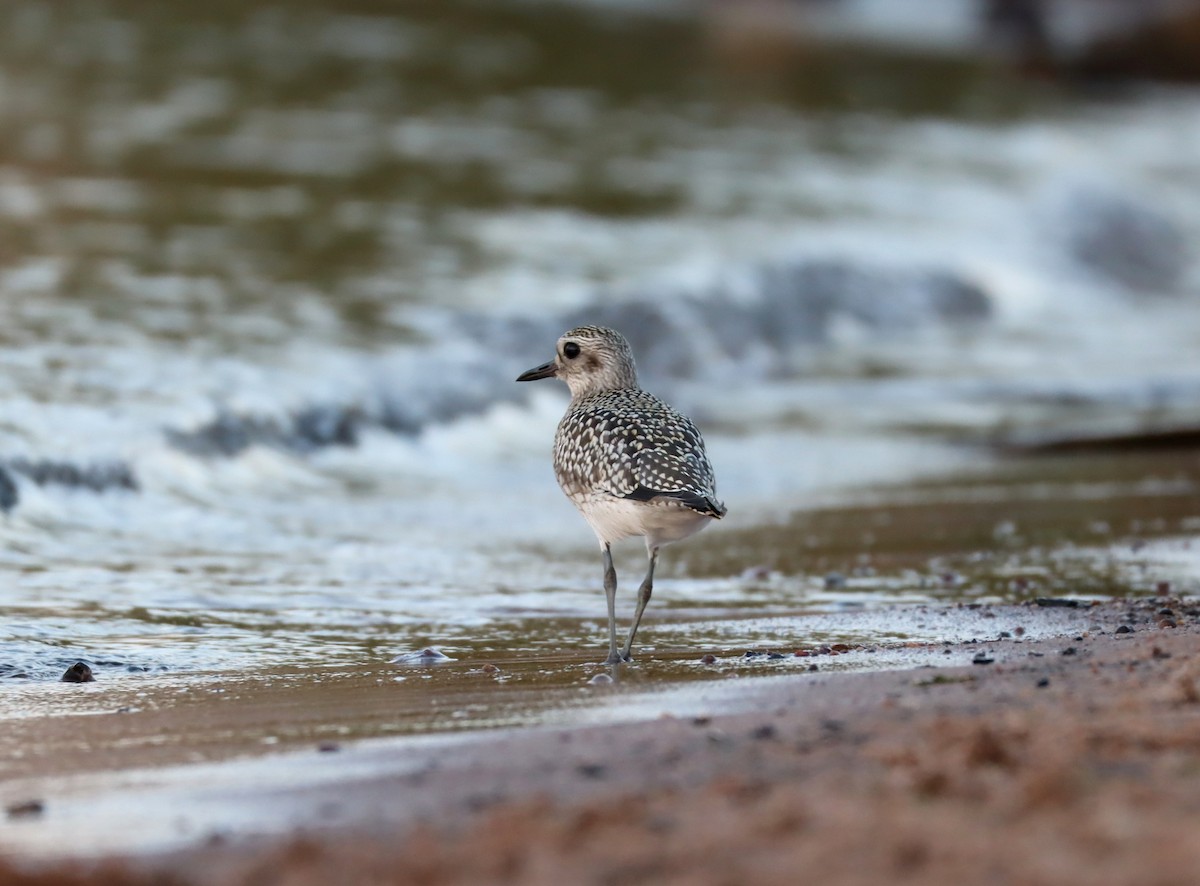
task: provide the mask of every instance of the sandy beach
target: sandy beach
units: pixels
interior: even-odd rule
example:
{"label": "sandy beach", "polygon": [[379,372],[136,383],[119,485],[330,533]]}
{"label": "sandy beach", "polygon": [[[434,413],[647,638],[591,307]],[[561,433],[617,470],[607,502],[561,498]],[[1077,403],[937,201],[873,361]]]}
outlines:
{"label": "sandy beach", "polygon": [[[70,832],[61,832],[61,850],[17,854],[3,871],[4,883],[252,884],[271,883],[721,883],[821,881],[956,883],[983,876],[994,883],[1189,883],[1199,867],[1197,785],[1200,774],[1200,611],[1193,602],[1158,598],[1070,608],[996,607],[1001,621],[1068,615],[1063,635],[1035,641],[1015,636],[945,647],[939,656],[972,654],[966,666],[836,674],[809,672],[743,682],[738,710],[599,725],[500,731],[437,746],[384,741],[311,749],[313,758],[355,757],[370,772],[297,787],[263,785],[259,800],[294,823],[267,837],[215,834],[184,851],[74,860]],[[53,797],[42,811],[19,807],[8,795],[7,836],[53,821]]]}

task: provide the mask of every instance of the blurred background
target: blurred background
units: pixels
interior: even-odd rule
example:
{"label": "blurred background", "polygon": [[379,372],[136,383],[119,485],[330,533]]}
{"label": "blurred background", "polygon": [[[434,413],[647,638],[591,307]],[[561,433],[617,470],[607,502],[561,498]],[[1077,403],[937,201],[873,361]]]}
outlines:
{"label": "blurred background", "polygon": [[[359,658],[431,643],[528,651],[595,644],[602,608],[593,538],[553,484],[548,449],[566,389],[512,384],[517,372],[548,359],[559,333],[582,320],[617,326],[634,342],[644,385],[692,413],[707,435],[730,518],[666,558],[655,605],[691,617],[929,599],[993,599],[1037,581],[1079,591],[1061,555],[1094,546],[1087,589],[1141,590],[1157,582],[1115,573],[1114,535],[1186,539],[1200,527],[1195,446],[1200,423],[1200,4],[1191,0],[507,0],[230,2],[8,2],[0,6],[0,674],[51,679],[79,656],[108,671],[252,668],[267,660]],[[970,573],[935,558],[1000,545],[1019,562]],[[708,642],[758,642],[766,628],[688,627]],[[924,506],[926,521],[880,519],[884,502]],[[1196,582],[1196,564],[1175,550],[1175,587]],[[949,523],[978,533],[931,551]],[[1011,453],[1059,452],[1024,462]]]}

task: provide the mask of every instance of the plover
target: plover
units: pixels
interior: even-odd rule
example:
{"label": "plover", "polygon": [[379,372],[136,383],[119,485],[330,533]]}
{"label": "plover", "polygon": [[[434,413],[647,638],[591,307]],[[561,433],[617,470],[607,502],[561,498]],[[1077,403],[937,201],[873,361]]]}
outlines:
{"label": "plover", "polygon": [[[700,433],[692,421],[658,398],[640,389],[632,350],[626,338],[613,329],[583,325],[566,332],[558,341],[555,359],[520,374],[518,382],[556,377],[567,383],[572,399],[557,429],[553,449],[555,474],[564,493],[578,508],[597,536],[602,552],[609,630],[609,665],[629,661],[635,636],[651,593],[659,546],[686,538],[726,513],[726,507],[716,499],[714,474]],[[634,618],[624,647],[618,650],[615,611],[617,579],[611,556],[611,543],[633,536],[644,536],[650,562],[639,591]]]}

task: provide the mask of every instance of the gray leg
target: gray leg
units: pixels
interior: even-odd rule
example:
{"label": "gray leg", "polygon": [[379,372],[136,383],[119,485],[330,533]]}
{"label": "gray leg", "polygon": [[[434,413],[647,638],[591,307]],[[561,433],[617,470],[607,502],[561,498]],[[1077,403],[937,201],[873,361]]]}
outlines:
{"label": "gray leg", "polygon": [[623,660],[627,661],[631,660],[631,653],[633,642],[645,609],[652,595],[653,581],[653,576],[659,549],[655,547],[650,550],[648,571],[639,589],[637,605],[633,622],[621,656]]}
{"label": "gray leg", "polygon": [[617,583],[616,571],[613,564],[610,545],[605,544],[603,550],[604,574],[604,586],[607,602],[610,648],[607,664],[620,664],[623,660],[617,645],[615,602]]}

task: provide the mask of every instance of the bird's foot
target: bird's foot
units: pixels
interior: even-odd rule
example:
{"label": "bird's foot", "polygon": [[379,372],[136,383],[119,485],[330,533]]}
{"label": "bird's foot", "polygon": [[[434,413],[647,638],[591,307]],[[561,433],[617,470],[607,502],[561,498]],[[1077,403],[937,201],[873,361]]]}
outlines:
{"label": "bird's foot", "polygon": [[604,663],[608,665],[619,665],[629,660],[622,656],[620,652],[612,651]]}

